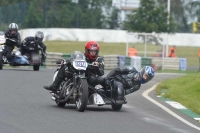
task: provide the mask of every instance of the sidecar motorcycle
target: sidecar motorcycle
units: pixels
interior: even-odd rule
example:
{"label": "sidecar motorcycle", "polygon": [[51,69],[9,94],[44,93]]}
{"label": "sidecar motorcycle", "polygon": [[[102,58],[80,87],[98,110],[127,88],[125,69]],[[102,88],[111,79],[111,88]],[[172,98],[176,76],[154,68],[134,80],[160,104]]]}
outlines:
{"label": "sidecar motorcycle", "polygon": [[[85,72],[88,65],[94,65],[92,64],[88,64],[85,59],[85,56],[79,51],[75,51],[71,56],[71,62],[72,66],[71,69],[66,70],[67,74],[68,72],[68,78],[67,76],[65,80],[63,80],[56,91],[50,91],[50,92],[52,96],[52,100],[54,100],[59,107],[63,107],[67,104],[76,104],[77,111],[84,112],[88,104],[89,105],[96,105],[100,106],[107,105],[111,105],[112,109],[115,110],[120,110],[122,107],[122,105],[127,103],[125,97],[123,88],[121,83],[118,82],[113,79],[109,79],[110,87],[106,90],[98,84],[96,87],[89,85],[85,76]],[[53,77],[53,81],[54,81],[59,69],[59,67],[55,72]]]}
{"label": "sidecar motorcycle", "polygon": [[[6,42],[2,43],[1,41],[0,50],[0,70],[4,69],[3,68],[4,63],[5,64],[9,64],[11,66],[33,66],[33,70],[36,71],[38,71],[40,67],[41,62],[39,50],[43,50],[38,46],[38,49],[34,51],[32,51],[28,54],[24,55],[21,55],[20,49],[18,49],[12,53],[11,61],[9,63],[6,57],[6,45],[3,44]],[[4,37],[4,35],[0,35],[0,38],[2,38]],[[9,39],[9,40],[14,41],[16,40]],[[5,40],[7,39],[9,38],[5,38]],[[2,40],[4,39],[0,39]]]}

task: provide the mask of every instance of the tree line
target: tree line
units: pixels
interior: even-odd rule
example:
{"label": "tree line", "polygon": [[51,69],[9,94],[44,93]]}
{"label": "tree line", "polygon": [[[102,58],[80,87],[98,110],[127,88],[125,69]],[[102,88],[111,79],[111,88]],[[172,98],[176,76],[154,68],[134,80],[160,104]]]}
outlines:
{"label": "tree line", "polygon": [[119,29],[131,31],[136,32],[145,32],[149,33],[154,32],[158,33],[163,32],[173,33],[178,32],[191,32],[191,25],[190,21],[195,18],[199,18],[199,2],[195,2],[191,0],[187,0],[187,5],[184,0],[171,0],[171,11],[169,16],[167,9],[167,0],[140,0],[140,6],[137,10],[133,10],[126,18],[128,19],[122,22],[120,16],[120,9],[112,6],[112,0],[79,0],[78,3],[75,3],[71,0],[12,0],[1,0],[0,11],[0,26],[1,30],[5,30],[10,22],[16,22],[21,29],[30,28],[83,28],[106,29]]}
{"label": "tree line", "polygon": [[119,13],[118,15],[119,10],[114,8],[113,9],[111,5],[113,0],[81,0],[77,3],[73,3],[72,0],[39,0],[41,1],[35,0],[12,0],[12,4],[10,0],[3,0],[1,3],[1,8],[0,12],[2,17],[1,18],[1,23],[10,23],[15,21],[19,24],[21,28],[50,28],[54,27],[65,28],[86,28],[109,29],[114,29],[119,27],[118,21]]}

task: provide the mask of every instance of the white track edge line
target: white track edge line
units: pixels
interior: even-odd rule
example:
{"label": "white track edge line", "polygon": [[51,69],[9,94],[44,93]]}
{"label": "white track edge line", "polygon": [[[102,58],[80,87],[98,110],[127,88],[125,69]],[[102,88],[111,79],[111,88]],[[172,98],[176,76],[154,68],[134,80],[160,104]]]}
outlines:
{"label": "white track edge line", "polygon": [[148,96],[149,92],[150,92],[156,88],[156,86],[160,83],[158,83],[156,84],[149,89],[143,92],[142,95],[144,97],[161,108],[170,114],[184,123],[198,130],[200,130],[200,127],[198,127],[195,125],[189,122],[178,115],[176,114],[172,111],[163,105],[159,103],[153,99]]}

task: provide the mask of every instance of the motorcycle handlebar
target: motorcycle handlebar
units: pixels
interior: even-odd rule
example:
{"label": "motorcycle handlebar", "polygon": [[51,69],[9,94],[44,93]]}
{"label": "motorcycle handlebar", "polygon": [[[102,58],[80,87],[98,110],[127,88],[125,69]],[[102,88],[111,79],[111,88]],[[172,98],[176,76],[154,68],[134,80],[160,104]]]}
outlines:
{"label": "motorcycle handlebar", "polygon": [[7,39],[11,41],[15,42],[17,41],[6,37],[6,39]]}
{"label": "motorcycle handlebar", "polygon": [[99,63],[98,62],[94,62],[90,64],[89,62],[88,65],[93,66],[94,66],[98,67],[99,65]]}

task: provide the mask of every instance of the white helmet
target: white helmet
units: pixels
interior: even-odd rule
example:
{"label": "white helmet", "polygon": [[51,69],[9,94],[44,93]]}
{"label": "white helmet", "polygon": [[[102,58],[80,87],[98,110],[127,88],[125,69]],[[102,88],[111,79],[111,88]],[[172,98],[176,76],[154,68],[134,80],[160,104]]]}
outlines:
{"label": "white helmet", "polygon": [[16,23],[13,23],[9,24],[9,31],[12,35],[16,35],[18,30],[18,25]]}
{"label": "white helmet", "polygon": [[44,37],[44,36],[43,32],[39,31],[37,31],[35,35],[35,40],[39,42],[43,42],[42,41]]}

